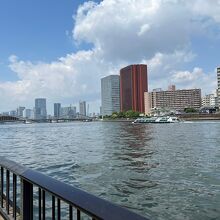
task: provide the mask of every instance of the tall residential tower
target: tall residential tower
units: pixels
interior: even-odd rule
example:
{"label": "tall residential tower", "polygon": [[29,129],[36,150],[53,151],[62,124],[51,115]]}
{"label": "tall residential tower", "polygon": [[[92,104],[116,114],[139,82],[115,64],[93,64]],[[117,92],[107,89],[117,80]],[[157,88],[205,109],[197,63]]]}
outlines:
{"label": "tall residential tower", "polygon": [[36,99],[35,100],[35,119],[39,120],[46,119],[47,117],[46,103],[46,99],[44,98],[38,98]]}
{"label": "tall residential tower", "polygon": [[124,68],[120,70],[120,94],[121,102],[120,100],[121,106],[121,111],[133,110],[134,111],[144,113],[145,109],[144,102],[144,92],[148,92],[148,84],[147,69],[147,65],[141,64],[137,65],[131,65]]}
{"label": "tall residential tower", "polygon": [[110,75],[101,79],[101,100],[102,110],[101,114],[105,116],[106,115],[110,115],[114,112],[119,112],[120,110],[120,79],[119,75]]}
{"label": "tall residential tower", "polygon": [[79,104],[79,112],[80,116],[86,116],[86,102],[84,101],[80,101]]}
{"label": "tall residential tower", "polygon": [[56,118],[60,118],[61,114],[61,103],[54,103],[54,117]]}

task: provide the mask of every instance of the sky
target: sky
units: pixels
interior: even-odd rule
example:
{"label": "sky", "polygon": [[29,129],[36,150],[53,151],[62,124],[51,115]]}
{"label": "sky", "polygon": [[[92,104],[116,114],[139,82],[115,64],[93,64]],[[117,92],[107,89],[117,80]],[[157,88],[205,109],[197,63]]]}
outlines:
{"label": "sky", "polygon": [[90,112],[98,112],[101,103],[100,84],[100,78],[112,74],[119,74],[119,70],[127,65],[139,63],[147,64],[148,70],[149,90],[156,88],[166,89],[171,84],[175,84],[178,89],[191,88],[201,88],[203,95],[213,93],[217,86],[216,67],[220,65],[220,0],[112,0],[94,1],[72,0],[9,0],[0,2],[0,112],[13,110],[20,106],[24,106],[28,108],[33,108],[35,98],[42,97],[47,98],[48,113],[52,113],[53,102],[60,102],[63,106],[78,105],[79,100],[86,100],[90,105]]}

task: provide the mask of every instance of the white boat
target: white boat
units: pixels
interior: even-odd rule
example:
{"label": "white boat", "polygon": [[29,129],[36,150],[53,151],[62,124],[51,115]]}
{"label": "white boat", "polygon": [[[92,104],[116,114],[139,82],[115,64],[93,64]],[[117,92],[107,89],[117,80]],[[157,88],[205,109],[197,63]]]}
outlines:
{"label": "white boat", "polygon": [[26,119],[25,124],[32,124],[34,122],[27,120]]}
{"label": "white boat", "polygon": [[175,123],[180,122],[180,119],[178,117],[170,116],[162,116],[164,117],[159,117],[139,118],[137,119],[133,122],[131,123]]}

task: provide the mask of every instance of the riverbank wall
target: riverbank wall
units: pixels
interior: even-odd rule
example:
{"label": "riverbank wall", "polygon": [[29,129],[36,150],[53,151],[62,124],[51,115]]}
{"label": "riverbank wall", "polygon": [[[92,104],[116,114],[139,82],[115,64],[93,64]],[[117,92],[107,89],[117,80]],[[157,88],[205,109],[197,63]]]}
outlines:
{"label": "riverbank wall", "polygon": [[184,120],[187,121],[192,121],[207,120],[220,120],[220,113],[216,114],[186,114],[178,115],[179,118]]}

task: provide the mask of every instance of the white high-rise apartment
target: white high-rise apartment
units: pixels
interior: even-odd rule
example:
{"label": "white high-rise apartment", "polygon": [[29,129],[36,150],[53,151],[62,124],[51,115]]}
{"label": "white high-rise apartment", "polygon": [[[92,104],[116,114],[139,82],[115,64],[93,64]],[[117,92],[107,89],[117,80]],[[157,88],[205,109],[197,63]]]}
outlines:
{"label": "white high-rise apartment", "polygon": [[114,112],[120,112],[120,76],[118,75],[110,75],[101,79],[101,104],[102,110],[101,114],[104,116],[106,115],[110,115]]}

